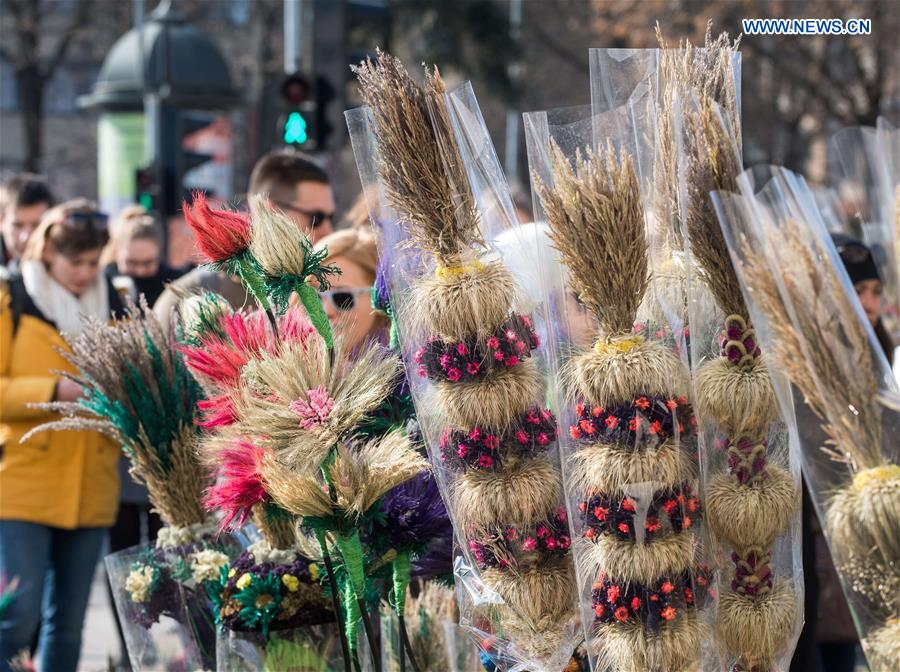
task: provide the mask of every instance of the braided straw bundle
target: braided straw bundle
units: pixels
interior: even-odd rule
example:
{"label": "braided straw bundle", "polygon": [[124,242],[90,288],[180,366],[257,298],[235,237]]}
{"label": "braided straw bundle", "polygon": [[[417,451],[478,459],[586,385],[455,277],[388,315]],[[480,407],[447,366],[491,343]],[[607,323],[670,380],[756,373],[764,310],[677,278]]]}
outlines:
{"label": "braided straw bundle", "polygon": [[[588,414],[612,430],[619,424],[615,409],[650,408],[652,399],[668,399],[677,408],[676,398],[685,398],[688,385],[686,370],[674,353],[659,342],[649,341],[632,331],[637,312],[648,290],[648,240],[637,177],[631,159],[609,147],[597,153],[578,153],[571,164],[555,142],[551,142],[550,155],[554,186],[535,180],[550,226],[550,237],[568,269],[574,294],[596,317],[600,327],[594,347],[574,353],[563,367],[562,378],[569,400],[578,402],[580,421],[570,430],[579,448],[569,457],[567,487],[579,494],[583,518],[582,538],[576,540],[575,553],[582,575],[594,581],[593,604],[596,621],[587,646],[602,664],[618,670],[669,672],[682,669],[698,658],[701,629],[694,612],[694,597],[664,611],[659,623],[649,626],[651,605],[645,602],[656,586],[663,585],[665,595],[679,593],[669,578],[693,575],[697,543],[687,515],[683,525],[644,539],[642,528],[634,537],[618,537],[613,529],[593,526],[588,517],[601,522],[621,503],[633,512],[632,524],[642,527],[656,518],[650,503],[667,491],[678,490],[697,477],[689,448],[674,430],[670,439],[656,440],[650,434],[604,438]],[[628,607],[618,601],[622,591],[645,591],[627,602]],[[637,413],[632,423],[648,417]],[[681,421],[669,414],[674,426]]]}
{"label": "braided straw bundle", "polygon": [[[479,216],[446,110],[444,82],[437,71],[426,70],[424,86],[414,82],[399,60],[379,51],[376,62],[368,61],[355,68],[363,98],[371,111],[378,148],[377,167],[388,200],[406,234],[405,245],[422,252],[435,268],[416,278],[397,310],[404,339],[422,340],[466,353],[498,339],[493,337],[510,318],[518,299],[518,288],[506,266],[488,255],[479,228]],[[515,454],[507,441],[498,446],[486,469],[467,464],[449,489],[448,502],[471,545],[515,525],[540,525],[554,517],[561,495],[559,477],[544,456]],[[546,660],[548,656],[561,655],[567,661],[571,651],[560,651],[575,600],[571,566],[566,560],[550,561],[532,551],[504,569],[483,572],[482,580],[505,599],[498,612],[504,630],[527,655]],[[461,381],[459,373],[436,384],[435,395],[447,430],[467,435],[514,436],[518,423],[544,395],[540,370],[528,359],[530,348],[512,358],[496,352],[503,365],[490,366],[486,359],[469,364],[482,372]]]}
{"label": "braided straw bundle", "polygon": [[738,245],[744,255],[739,268],[772,332],[773,355],[817,415],[828,441],[820,448],[828,459],[846,466],[854,478],[834,492],[827,503],[825,527],[839,572],[867,610],[871,609],[881,626],[874,628],[862,642],[872,671],[887,672],[895,668],[898,657],[898,622],[900,618],[900,468],[885,451],[886,440],[882,433],[882,412],[876,400],[878,387],[871,345],[850,297],[845,291],[838,274],[831,269],[821,270],[821,247],[814,253],[810,246],[823,243],[809,240],[805,230],[791,218],[781,223],[778,254],[795,262],[783,275],[783,284],[780,288],[767,263],[750,252],[749,240],[739,235]]}
{"label": "braided straw bundle", "polygon": [[[728,472],[712,475],[706,491],[706,517],[715,536],[732,547],[738,565],[749,557],[769,557],[767,551],[795,516],[799,500],[797,485],[784,467],[768,461],[767,438],[778,416],[777,403],[764,357],[760,354],[741,289],[709,193],[714,190],[734,191],[740,169],[740,123],[732,65],[738,42],[731,43],[726,33],[714,40],[708,30],[704,49],[698,51],[687,44],[680,50],[663,50],[664,98],[673,105],[676,97],[683,101],[684,179],[687,189],[682,228],[700,276],[726,318],[718,357],[710,358],[695,369],[695,403],[700,419],[728,438]],[[735,568],[735,591],[725,593],[718,606],[717,623],[725,648],[736,661],[736,671],[767,669],[785,650],[796,627],[798,601],[788,582],[752,586],[746,594],[740,568]],[[677,180],[668,184],[669,191],[676,191]]]}

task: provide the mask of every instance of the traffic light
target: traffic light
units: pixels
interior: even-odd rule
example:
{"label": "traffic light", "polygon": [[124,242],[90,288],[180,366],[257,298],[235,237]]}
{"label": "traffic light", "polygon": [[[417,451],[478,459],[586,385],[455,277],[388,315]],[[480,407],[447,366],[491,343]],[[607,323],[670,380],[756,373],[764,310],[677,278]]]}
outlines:
{"label": "traffic light", "polygon": [[152,165],[139,168],[135,171],[135,201],[151,213],[157,210],[160,193],[160,186],[158,178],[158,171],[155,165]]}
{"label": "traffic light", "polygon": [[316,96],[315,119],[314,135],[316,147],[320,151],[326,149],[328,140],[334,130],[328,118],[328,106],[335,99],[336,95],[335,89],[326,77],[320,75],[316,77]]}
{"label": "traffic light", "polygon": [[295,73],[286,77],[279,88],[284,105],[284,110],[278,121],[279,138],[285,145],[312,150],[324,150],[327,146],[327,142],[334,129],[328,118],[327,112],[328,104],[335,99],[335,89],[326,77],[318,75],[311,81],[299,73]]}
{"label": "traffic light", "polygon": [[283,139],[285,144],[290,145],[302,145],[307,142],[308,138],[307,130],[308,126],[307,121],[300,111],[295,111],[288,114],[283,129]]}
{"label": "traffic light", "polygon": [[279,134],[284,145],[307,148],[310,140],[310,127],[313,121],[313,116],[315,109],[315,100],[311,98],[312,88],[308,79],[299,72],[286,76],[281,85],[280,90],[285,109],[279,120]]}

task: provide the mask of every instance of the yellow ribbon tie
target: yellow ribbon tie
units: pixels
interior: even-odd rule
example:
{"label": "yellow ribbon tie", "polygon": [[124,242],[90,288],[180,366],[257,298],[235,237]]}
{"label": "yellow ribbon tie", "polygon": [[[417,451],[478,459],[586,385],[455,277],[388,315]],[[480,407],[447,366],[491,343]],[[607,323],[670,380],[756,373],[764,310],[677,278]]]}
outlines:
{"label": "yellow ribbon tie", "polygon": [[613,341],[606,341],[598,340],[595,344],[594,349],[598,354],[627,353],[644,344],[644,338],[638,334],[630,337]]}
{"label": "yellow ribbon tie", "polygon": [[484,270],[485,264],[480,261],[476,260],[470,263],[467,263],[454,266],[437,266],[435,270],[435,275],[441,279],[446,280],[458,277],[462,275],[469,274],[474,275]]}
{"label": "yellow ribbon tie", "polygon": [[858,493],[867,487],[873,484],[880,484],[892,480],[900,480],[900,465],[889,464],[869,469],[860,472],[855,475],[852,485],[854,491]]}

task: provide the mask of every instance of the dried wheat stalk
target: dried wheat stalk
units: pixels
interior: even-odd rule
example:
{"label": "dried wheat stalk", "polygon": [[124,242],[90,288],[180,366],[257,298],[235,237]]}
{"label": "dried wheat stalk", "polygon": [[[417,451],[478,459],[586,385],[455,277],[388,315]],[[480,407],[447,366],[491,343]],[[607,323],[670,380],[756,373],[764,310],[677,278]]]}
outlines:
{"label": "dried wheat stalk", "polygon": [[399,216],[401,225],[408,230],[410,245],[433,254],[440,265],[451,266],[458,262],[459,255],[472,244],[483,244],[478,226],[478,215],[450,124],[444,99],[445,87],[438,71],[427,71],[424,87],[415,82],[398,59],[379,50],[374,62],[370,59],[352,69],[358,79],[362,98],[373,113],[379,149],[378,172],[385,185],[388,200]]}
{"label": "dried wheat stalk", "polygon": [[611,146],[596,153],[588,150],[583,157],[579,151],[572,166],[555,141],[551,141],[551,160],[555,184],[552,188],[535,175],[535,183],[546,212],[550,230],[549,235],[570,273],[572,289],[589,310],[597,316],[603,329],[609,334],[625,333],[631,330],[638,308],[647,289],[648,279],[647,245],[644,220],[637,177],[630,156],[615,153]]}

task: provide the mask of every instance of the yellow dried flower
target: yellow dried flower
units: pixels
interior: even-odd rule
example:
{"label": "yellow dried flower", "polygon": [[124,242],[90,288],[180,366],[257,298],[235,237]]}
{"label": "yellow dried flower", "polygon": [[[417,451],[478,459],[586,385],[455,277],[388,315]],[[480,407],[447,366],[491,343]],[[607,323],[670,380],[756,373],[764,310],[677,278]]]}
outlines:
{"label": "yellow dried flower", "polygon": [[297,577],[289,574],[282,575],[282,582],[287,588],[291,592],[296,592],[299,588],[300,583]]}
{"label": "yellow dried flower", "polygon": [[252,575],[249,573],[244,573],[237,581],[235,585],[240,591],[246,588],[252,583]]}

